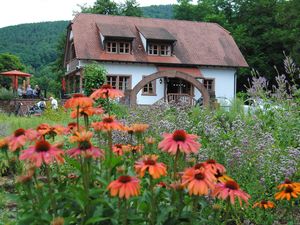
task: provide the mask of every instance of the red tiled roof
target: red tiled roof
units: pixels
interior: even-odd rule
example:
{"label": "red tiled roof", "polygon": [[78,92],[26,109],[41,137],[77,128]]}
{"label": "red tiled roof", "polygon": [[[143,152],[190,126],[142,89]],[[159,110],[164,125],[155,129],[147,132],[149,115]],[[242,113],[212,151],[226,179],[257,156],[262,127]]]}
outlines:
{"label": "red tiled roof", "polygon": [[[73,32],[76,55],[77,59],[85,59],[103,61],[116,61],[161,64],[188,65],[224,66],[229,67],[247,67],[248,65],[240,51],[229,32],[217,24],[213,23],[172,20],[132,17],[103,15],[95,14],[78,14],[74,19],[71,26]],[[169,57],[157,56],[148,56],[143,47],[139,34],[138,27],[149,27],[157,30],[164,29],[177,40],[174,48],[174,56]],[[134,34],[132,54],[128,55],[114,54],[107,53],[102,49],[98,27],[101,29],[101,24],[110,24],[112,28],[123,27],[128,27],[128,33]]]}

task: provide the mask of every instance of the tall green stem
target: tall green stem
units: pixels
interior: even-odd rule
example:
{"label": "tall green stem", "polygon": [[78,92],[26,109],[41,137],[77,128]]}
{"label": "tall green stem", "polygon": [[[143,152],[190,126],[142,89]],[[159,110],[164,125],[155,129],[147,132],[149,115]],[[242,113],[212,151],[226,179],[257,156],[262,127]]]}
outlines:
{"label": "tall green stem", "polygon": [[174,158],[173,173],[173,179],[176,180],[177,174],[177,164],[180,152],[179,149],[179,147],[176,152],[175,159]]}
{"label": "tall green stem", "polygon": [[52,212],[55,217],[56,213],[56,203],[53,193],[54,195],[54,191],[52,185],[52,178],[50,174],[50,169],[48,165],[45,165],[45,170],[46,174],[49,187],[49,196],[51,201],[52,211]]}
{"label": "tall green stem", "polygon": [[80,128],[79,127],[79,106],[77,106],[77,113],[76,111],[77,119],[77,130],[79,133]]}
{"label": "tall green stem", "polygon": [[150,183],[151,199],[151,208],[150,221],[151,225],[155,225],[156,223],[156,197],[154,191],[154,182],[152,177],[150,175]]}

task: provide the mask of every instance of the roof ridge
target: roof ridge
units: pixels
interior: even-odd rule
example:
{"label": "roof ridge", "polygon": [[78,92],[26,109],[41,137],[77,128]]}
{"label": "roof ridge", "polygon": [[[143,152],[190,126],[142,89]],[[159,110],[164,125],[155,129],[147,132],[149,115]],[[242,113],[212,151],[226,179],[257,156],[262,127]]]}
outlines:
{"label": "roof ridge", "polygon": [[[114,15],[99,14],[91,13],[77,13],[74,18],[73,21],[80,15],[91,15],[100,16],[113,17],[117,17],[134,18],[139,19],[144,20],[142,19],[149,20],[154,20],[171,21],[185,22],[194,23],[212,24],[216,24],[218,25],[225,30],[227,30],[220,25],[214,22],[196,21],[183,20],[175,19],[165,19],[161,18],[143,17],[130,16]],[[228,30],[227,32],[229,32]]]}

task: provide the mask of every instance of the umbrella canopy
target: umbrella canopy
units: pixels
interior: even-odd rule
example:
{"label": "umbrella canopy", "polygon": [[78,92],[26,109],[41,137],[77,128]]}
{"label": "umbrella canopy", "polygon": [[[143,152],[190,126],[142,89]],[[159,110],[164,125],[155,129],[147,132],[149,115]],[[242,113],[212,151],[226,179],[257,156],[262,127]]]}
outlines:
{"label": "umbrella canopy", "polygon": [[16,70],[11,70],[13,71],[1,72],[0,74],[5,76],[9,76],[24,77],[31,77],[31,74],[26,73]]}
{"label": "umbrella canopy", "polygon": [[1,72],[0,75],[7,76],[8,76],[12,77],[13,85],[13,89],[16,90],[17,90],[18,86],[18,77],[31,77],[31,74],[26,73],[16,70],[11,70],[13,71]]}

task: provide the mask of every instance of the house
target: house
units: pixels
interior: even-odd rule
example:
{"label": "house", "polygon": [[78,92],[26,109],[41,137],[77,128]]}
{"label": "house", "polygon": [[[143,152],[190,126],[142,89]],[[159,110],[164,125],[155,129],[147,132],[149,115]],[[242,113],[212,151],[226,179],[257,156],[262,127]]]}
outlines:
{"label": "house", "polygon": [[102,64],[108,72],[107,83],[125,92],[125,102],[133,105],[137,104],[150,105],[160,101],[187,101],[193,105],[198,98],[202,97],[205,105],[209,102],[210,97],[225,97],[231,99],[235,97],[236,81],[236,72],[239,67],[248,67],[247,63],[229,32],[215,23],[160,19],[88,14],[78,14],[68,26],[67,39],[64,62],[67,71],[65,77],[68,93],[82,92],[83,82],[83,67],[92,62],[96,61]]}

